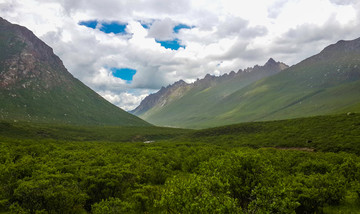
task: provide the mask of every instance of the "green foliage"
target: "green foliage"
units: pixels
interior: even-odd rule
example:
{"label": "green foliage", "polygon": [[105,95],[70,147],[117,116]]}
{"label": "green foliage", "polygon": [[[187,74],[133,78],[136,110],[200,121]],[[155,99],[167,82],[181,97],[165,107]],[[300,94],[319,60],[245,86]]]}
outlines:
{"label": "green foliage", "polygon": [[85,142],[22,140],[1,141],[0,146],[0,204],[2,210],[8,210],[14,213],[82,213],[86,212],[101,213],[239,213],[286,213],[317,212],[329,205],[335,206],[342,203],[347,193],[355,190],[359,173],[359,156],[343,153],[317,153],[287,150],[265,149],[253,149],[241,147],[199,143],[195,144],[166,142],[159,142],[150,144],[138,143]]}
{"label": "green foliage", "polygon": [[[21,213],[285,213],[331,213],[331,210],[357,210],[360,205],[360,165],[358,135],[358,115],[354,114],[280,121],[242,124],[198,131],[151,127],[147,128],[127,127],[101,127],[36,124],[1,122],[0,128],[0,212]],[[143,143],[144,140],[157,140],[150,143]],[[329,128],[323,124],[332,124]],[[325,151],[342,151],[337,153]]]}
{"label": "green foliage", "polygon": [[49,213],[74,213],[78,207],[82,207],[84,204],[87,197],[79,188],[77,183],[72,177],[73,175],[64,174],[56,175],[58,174],[48,175],[41,174],[32,176],[31,179],[26,178],[18,182],[13,196],[15,201],[21,202],[21,207],[28,210],[32,213],[36,211],[46,210]]}
{"label": "green foliage", "polygon": [[320,212],[318,210],[326,204],[338,204],[345,197],[346,193],[345,183],[346,183],[344,178],[338,176],[338,174],[327,174],[323,175],[319,174],[313,174],[309,176],[296,176],[291,182],[293,183],[296,200],[300,203],[300,206],[296,208],[297,213],[309,213]]}
{"label": "green foliage", "polygon": [[229,184],[223,182],[216,176],[200,176],[195,174],[191,174],[186,177],[174,177],[168,180],[161,195],[161,200],[157,201],[157,206],[163,209],[165,213],[240,213],[241,209],[237,205],[236,200],[230,196],[229,188]]}
{"label": "green foliage", "polygon": [[112,197],[106,200],[103,200],[100,202],[93,205],[92,206],[92,213],[95,214],[105,214],[103,213],[110,214],[135,213],[133,207],[131,206],[133,205],[128,202],[121,201],[119,198],[112,198]]}

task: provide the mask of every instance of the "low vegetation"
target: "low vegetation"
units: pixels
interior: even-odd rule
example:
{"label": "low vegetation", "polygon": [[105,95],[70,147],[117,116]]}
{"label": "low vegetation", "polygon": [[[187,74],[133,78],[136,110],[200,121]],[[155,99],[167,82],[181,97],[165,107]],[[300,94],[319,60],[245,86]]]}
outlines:
{"label": "low vegetation", "polygon": [[360,175],[359,138],[360,133],[359,114],[328,116],[281,121],[254,123],[248,123],[197,131],[150,127],[145,128],[105,127],[91,127],[1,122],[0,143],[0,212],[7,213],[323,213],[333,213],[337,211],[345,213],[356,213],[360,208]]}
{"label": "low vegetation", "polygon": [[287,148],[308,148],[315,151],[332,152],[345,152],[354,153],[360,156],[360,114],[350,112],[345,114],[322,116],[275,121],[243,123],[227,126],[213,128],[196,131],[184,136],[182,140],[193,142],[201,142],[222,145],[227,144],[231,146],[248,146],[254,148],[266,147]]}

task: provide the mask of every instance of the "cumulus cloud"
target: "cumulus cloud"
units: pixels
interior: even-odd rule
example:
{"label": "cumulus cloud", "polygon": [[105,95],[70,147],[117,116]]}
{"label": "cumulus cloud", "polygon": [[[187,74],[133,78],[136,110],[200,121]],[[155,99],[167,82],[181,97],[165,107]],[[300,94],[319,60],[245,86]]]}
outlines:
{"label": "cumulus cloud", "polygon": [[218,31],[217,33],[220,38],[225,38],[231,36],[238,36],[242,38],[256,37],[266,35],[267,31],[266,27],[262,26],[259,26],[249,27],[249,21],[241,18],[240,17],[236,17],[230,16],[231,17],[226,17],[226,19],[219,24]]}
{"label": "cumulus cloud", "polygon": [[350,22],[346,24],[342,24],[337,20],[335,15],[331,15],[327,21],[320,25],[312,23],[305,23],[289,29],[274,40],[273,44],[269,45],[269,52],[276,53],[279,55],[282,55],[281,58],[285,58],[287,62],[296,63],[303,59],[318,53],[325,47],[342,39],[353,39],[359,37],[359,33],[353,30],[360,27],[360,22]]}
{"label": "cumulus cloud", "polygon": [[[356,30],[360,28],[360,3],[355,0],[324,0],[320,1],[306,0],[265,0],[244,2],[232,0],[197,1],[183,0],[174,1],[160,0],[133,0],[129,1],[107,0],[102,1],[94,0],[0,0],[0,12],[2,17],[10,21],[27,27],[53,48],[55,53],[60,56],[65,65],[72,74],[113,103],[127,110],[135,108],[146,95],[180,79],[190,82],[203,77],[208,73],[217,75],[263,63],[271,57],[289,64],[294,64],[318,52],[328,45],[342,39],[353,39],[360,36]],[[131,83],[112,76],[111,68],[128,68],[137,70]],[[101,32],[100,23],[110,23],[117,22],[126,25],[125,33],[118,34]],[[166,49],[156,41],[175,40],[183,47],[176,50]],[[96,20],[100,25],[94,29],[79,24],[79,21]],[[182,24],[192,27],[175,32],[173,27]]]}
{"label": "cumulus cloud", "polygon": [[148,33],[148,36],[154,38],[158,40],[170,40],[174,39],[174,33],[173,28],[175,27],[175,23],[169,18],[166,18],[162,20],[156,20],[151,26]]}
{"label": "cumulus cloud", "polygon": [[353,4],[359,2],[356,0],[330,0],[332,3],[340,5],[348,5]]}

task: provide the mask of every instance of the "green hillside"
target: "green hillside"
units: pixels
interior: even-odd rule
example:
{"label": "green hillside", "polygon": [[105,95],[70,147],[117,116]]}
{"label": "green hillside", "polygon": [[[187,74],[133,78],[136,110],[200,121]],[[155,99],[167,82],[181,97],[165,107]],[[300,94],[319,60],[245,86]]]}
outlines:
{"label": "green hillside", "polygon": [[181,99],[159,110],[155,110],[144,117],[144,118],[152,123],[159,125],[166,125],[178,127],[199,128],[223,125],[249,121],[253,121],[274,120],[337,113],[341,113],[349,111],[360,111],[360,39],[351,41],[341,41],[324,49],[322,52],[276,74],[244,86],[230,94],[223,93],[224,96],[220,99],[216,99],[217,94],[231,87],[233,84],[225,84],[221,87],[216,87],[197,93],[188,93]]}
{"label": "green hillside", "polygon": [[33,121],[37,122],[54,123],[60,123],[110,125],[148,126],[151,125],[135,116],[134,116],[115,106],[107,101],[81,82],[75,78],[67,71],[62,62],[53,52],[52,49],[36,37],[32,32],[25,28],[20,26],[11,24],[5,20],[0,18],[0,119],[5,120]]}
{"label": "green hillside", "polygon": [[178,88],[177,91],[183,90],[182,92],[183,94],[175,99],[171,99],[171,96],[168,96],[166,102],[160,102],[144,113],[137,114],[142,118],[150,122],[158,125],[180,127],[189,127],[194,128],[198,127],[198,124],[212,119],[215,115],[213,114],[217,107],[216,104],[223,102],[225,98],[240,89],[244,88],[252,83],[265,77],[272,76],[288,66],[270,59],[264,66],[255,66],[244,71],[240,70],[238,73],[232,72],[230,74],[218,77],[208,75],[203,79],[196,81],[195,83]]}
{"label": "green hillside", "polygon": [[223,111],[215,116],[214,122],[222,120],[234,122],[241,121],[271,120],[336,113],[351,111],[359,111],[360,93],[360,65],[360,39],[352,41],[341,41],[334,45],[327,47],[320,53],[293,66],[274,76],[262,80],[232,94],[226,100],[226,105],[219,104],[217,107]]}

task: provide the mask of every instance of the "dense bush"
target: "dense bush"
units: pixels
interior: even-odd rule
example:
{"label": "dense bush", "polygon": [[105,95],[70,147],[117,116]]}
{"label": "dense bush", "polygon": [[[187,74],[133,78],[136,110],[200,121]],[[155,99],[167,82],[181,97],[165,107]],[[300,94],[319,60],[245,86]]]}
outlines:
{"label": "dense bush", "polygon": [[360,158],[353,154],[343,153],[329,153],[271,149],[253,149],[224,144],[223,146],[205,143],[188,143],[158,142],[150,144],[138,143],[75,142],[43,140],[2,140],[0,144],[0,211],[9,211],[13,213],[306,213],[321,212],[324,206],[336,206],[344,201],[349,192],[359,195]]}

